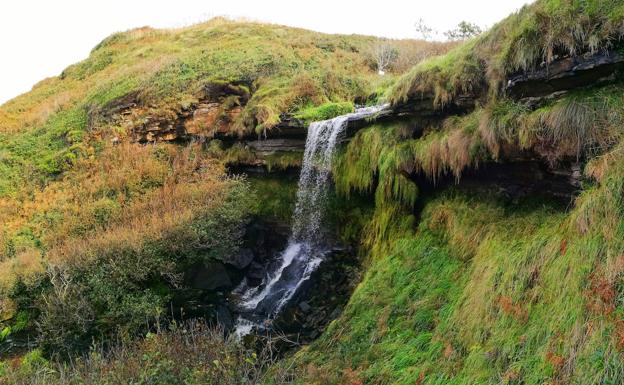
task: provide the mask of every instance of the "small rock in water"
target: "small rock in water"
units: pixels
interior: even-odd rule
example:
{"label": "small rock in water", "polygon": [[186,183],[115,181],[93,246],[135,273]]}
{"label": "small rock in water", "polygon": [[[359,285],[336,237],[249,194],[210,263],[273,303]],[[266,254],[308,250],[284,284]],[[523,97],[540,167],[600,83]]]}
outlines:
{"label": "small rock in water", "polygon": [[300,310],[305,313],[307,313],[313,308],[306,302],[302,302],[298,304]]}

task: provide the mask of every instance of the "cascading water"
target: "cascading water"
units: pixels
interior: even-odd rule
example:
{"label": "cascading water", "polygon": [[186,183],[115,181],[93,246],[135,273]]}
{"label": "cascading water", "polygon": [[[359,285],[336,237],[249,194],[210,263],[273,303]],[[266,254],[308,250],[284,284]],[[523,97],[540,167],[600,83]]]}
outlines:
{"label": "cascading water", "polygon": [[328,120],[312,123],[309,127],[297,194],[297,200],[293,217],[291,233],[286,249],[281,253],[279,266],[268,276],[260,286],[253,288],[243,288],[240,307],[243,313],[238,319],[235,333],[241,336],[250,332],[254,326],[261,326],[262,322],[276,317],[281,310],[316,269],[330,249],[325,241],[323,223],[329,189],[331,165],[335,147],[349,121],[362,119],[375,115],[388,106],[384,105],[357,109],[355,112]]}

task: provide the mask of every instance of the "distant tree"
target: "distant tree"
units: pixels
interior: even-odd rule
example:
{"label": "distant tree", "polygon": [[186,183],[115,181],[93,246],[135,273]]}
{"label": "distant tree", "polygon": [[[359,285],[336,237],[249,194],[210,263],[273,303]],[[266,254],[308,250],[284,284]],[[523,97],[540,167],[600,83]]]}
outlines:
{"label": "distant tree", "polygon": [[483,32],[481,28],[476,24],[464,21],[461,21],[456,28],[449,30],[444,33],[448,40],[455,41],[465,40],[475,36],[479,35]]}
{"label": "distant tree", "polygon": [[375,61],[377,70],[380,75],[384,75],[387,69],[395,62],[399,55],[399,50],[388,41],[381,41],[374,44],[371,49],[371,54],[374,61]]}
{"label": "distant tree", "polygon": [[429,40],[433,35],[437,33],[433,28],[426,24],[424,20],[420,17],[415,24],[415,27],[416,31],[420,36],[423,40]]}

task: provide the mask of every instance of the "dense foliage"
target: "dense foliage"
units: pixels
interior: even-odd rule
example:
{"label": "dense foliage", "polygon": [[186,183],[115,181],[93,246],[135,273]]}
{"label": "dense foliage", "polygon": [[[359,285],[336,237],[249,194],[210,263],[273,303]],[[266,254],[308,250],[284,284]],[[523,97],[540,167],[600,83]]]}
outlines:
{"label": "dense foliage", "polygon": [[6,224],[23,229],[26,225],[30,232],[17,231],[15,236],[7,240],[13,254],[1,262],[2,278],[3,314],[10,317],[17,311],[25,311],[32,317],[30,327],[35,327],[40,345],[46,353],[60,353],[88,347],[93,338],[118,335],[132,336],[166,314],[171,289],[179,287],[184,269],[199,261],[226,260],[238,250],[244,225],[252,210],[249,189],[242,180],[224,178],[222,166],[204,155],[197,146],[180,149],[162,146],[151,148],[132,145],[120,145],[106,149],[102,158],[81,161],[67,178],[54,184],[39,194],[25,212],[31,215]]}

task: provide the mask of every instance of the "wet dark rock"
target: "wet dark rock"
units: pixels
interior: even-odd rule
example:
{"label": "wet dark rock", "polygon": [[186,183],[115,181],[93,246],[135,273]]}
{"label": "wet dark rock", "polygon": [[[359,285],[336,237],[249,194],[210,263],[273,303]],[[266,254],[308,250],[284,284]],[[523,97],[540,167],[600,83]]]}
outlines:
{"label": "wet dark rock", "polygon": [[477,169],[467,170],[463,173],[459,183],[454,175],[447,174],[438,178],[435,183],[422,175],[415,173],[409,175],[424,193],[441,190],[449,186],[455,186],[461,189],[496,191],[502,196],[512,200],[516,200],[530,196],[544,196],[567,205],[577,196],[580,190],[582,177],[580,166],[575,160],[562,161],[555,165],[548,164],[535,155],[527,154],[510,158],[502,162],[492,162],[483,164]]}
{"label": "wet dark rock", "polygon": [[248,248],[241,248],[238,253],[228,259],[226,263],[238,269],[245,269],[253,261],[255,257],[253,251]]}
{"label": "wet dark rock", "polygon": [[14,356],[18,356],[27,352],[32,349],[36,348],[37,344],[36,338],[25,333],[16,333],[9,336],[0,343],[0,360],[9,358]]}
{"label": "wet dark rock", "polygon": [[329,323],[341,313],[358,279],[358,275],[353,272],[358,264],[358,260],[354,252],[348,248],[338,248],[328,254],[325,259],[311,276],[309,280],[303,283],[299,290],[284,309],[278,318],[274,320],[272,326],[274,330],[284,333],[294,340],[307,343],[318,337]]}
{"label": "wet dark rock", "polygon": [[249,269],[245,275],[248,280],[252,282],[257,282],[254,284],[251,285],[253,286],[258,285],[266,275],[266,267],[261,264],[257,262],[255,262],[251,264]]}
{"label": "wet dark rock", "polygon": [[223,305],[218,305],[216,309],[216,321],[226,330],[231,330],[234,326],[234,320],[232,314],[230,310],[227,306]]}
{"label": "wet dark rock", "polygon": [[247,142],[247,144],[250,148],[254,149],[257,156],[264,156],[273,154],[277,152],[302,152],[305,148],[305,140],[299,139],[288,139],[283,138],[279,139],[256,140]]}
{"label": "wet dark rock", "polygon": [[233,312],[234,307],[231,301],[234,297],[231,292],[243,282],[255,285],[260,284],[266,275],[267,267],[276,257],[285,244],[288,236],[289,228],[288,224],[266,221],[256,218],[245,228],[242,247],[237,253],[220,261],[193,264],[184,273],[184,284],[172,291],[172,298],[169,307],[173,317],[182,319],[197,318],[203,318],[209,322],[218,323],[227,331],[233,327],[236,316]]}
{"label": "wet dark rock", "polygon": [[342,309],[340,308],[336,308],[330,313],[329,317],[331,320],[336,319],[341,315],[342,311]]}

